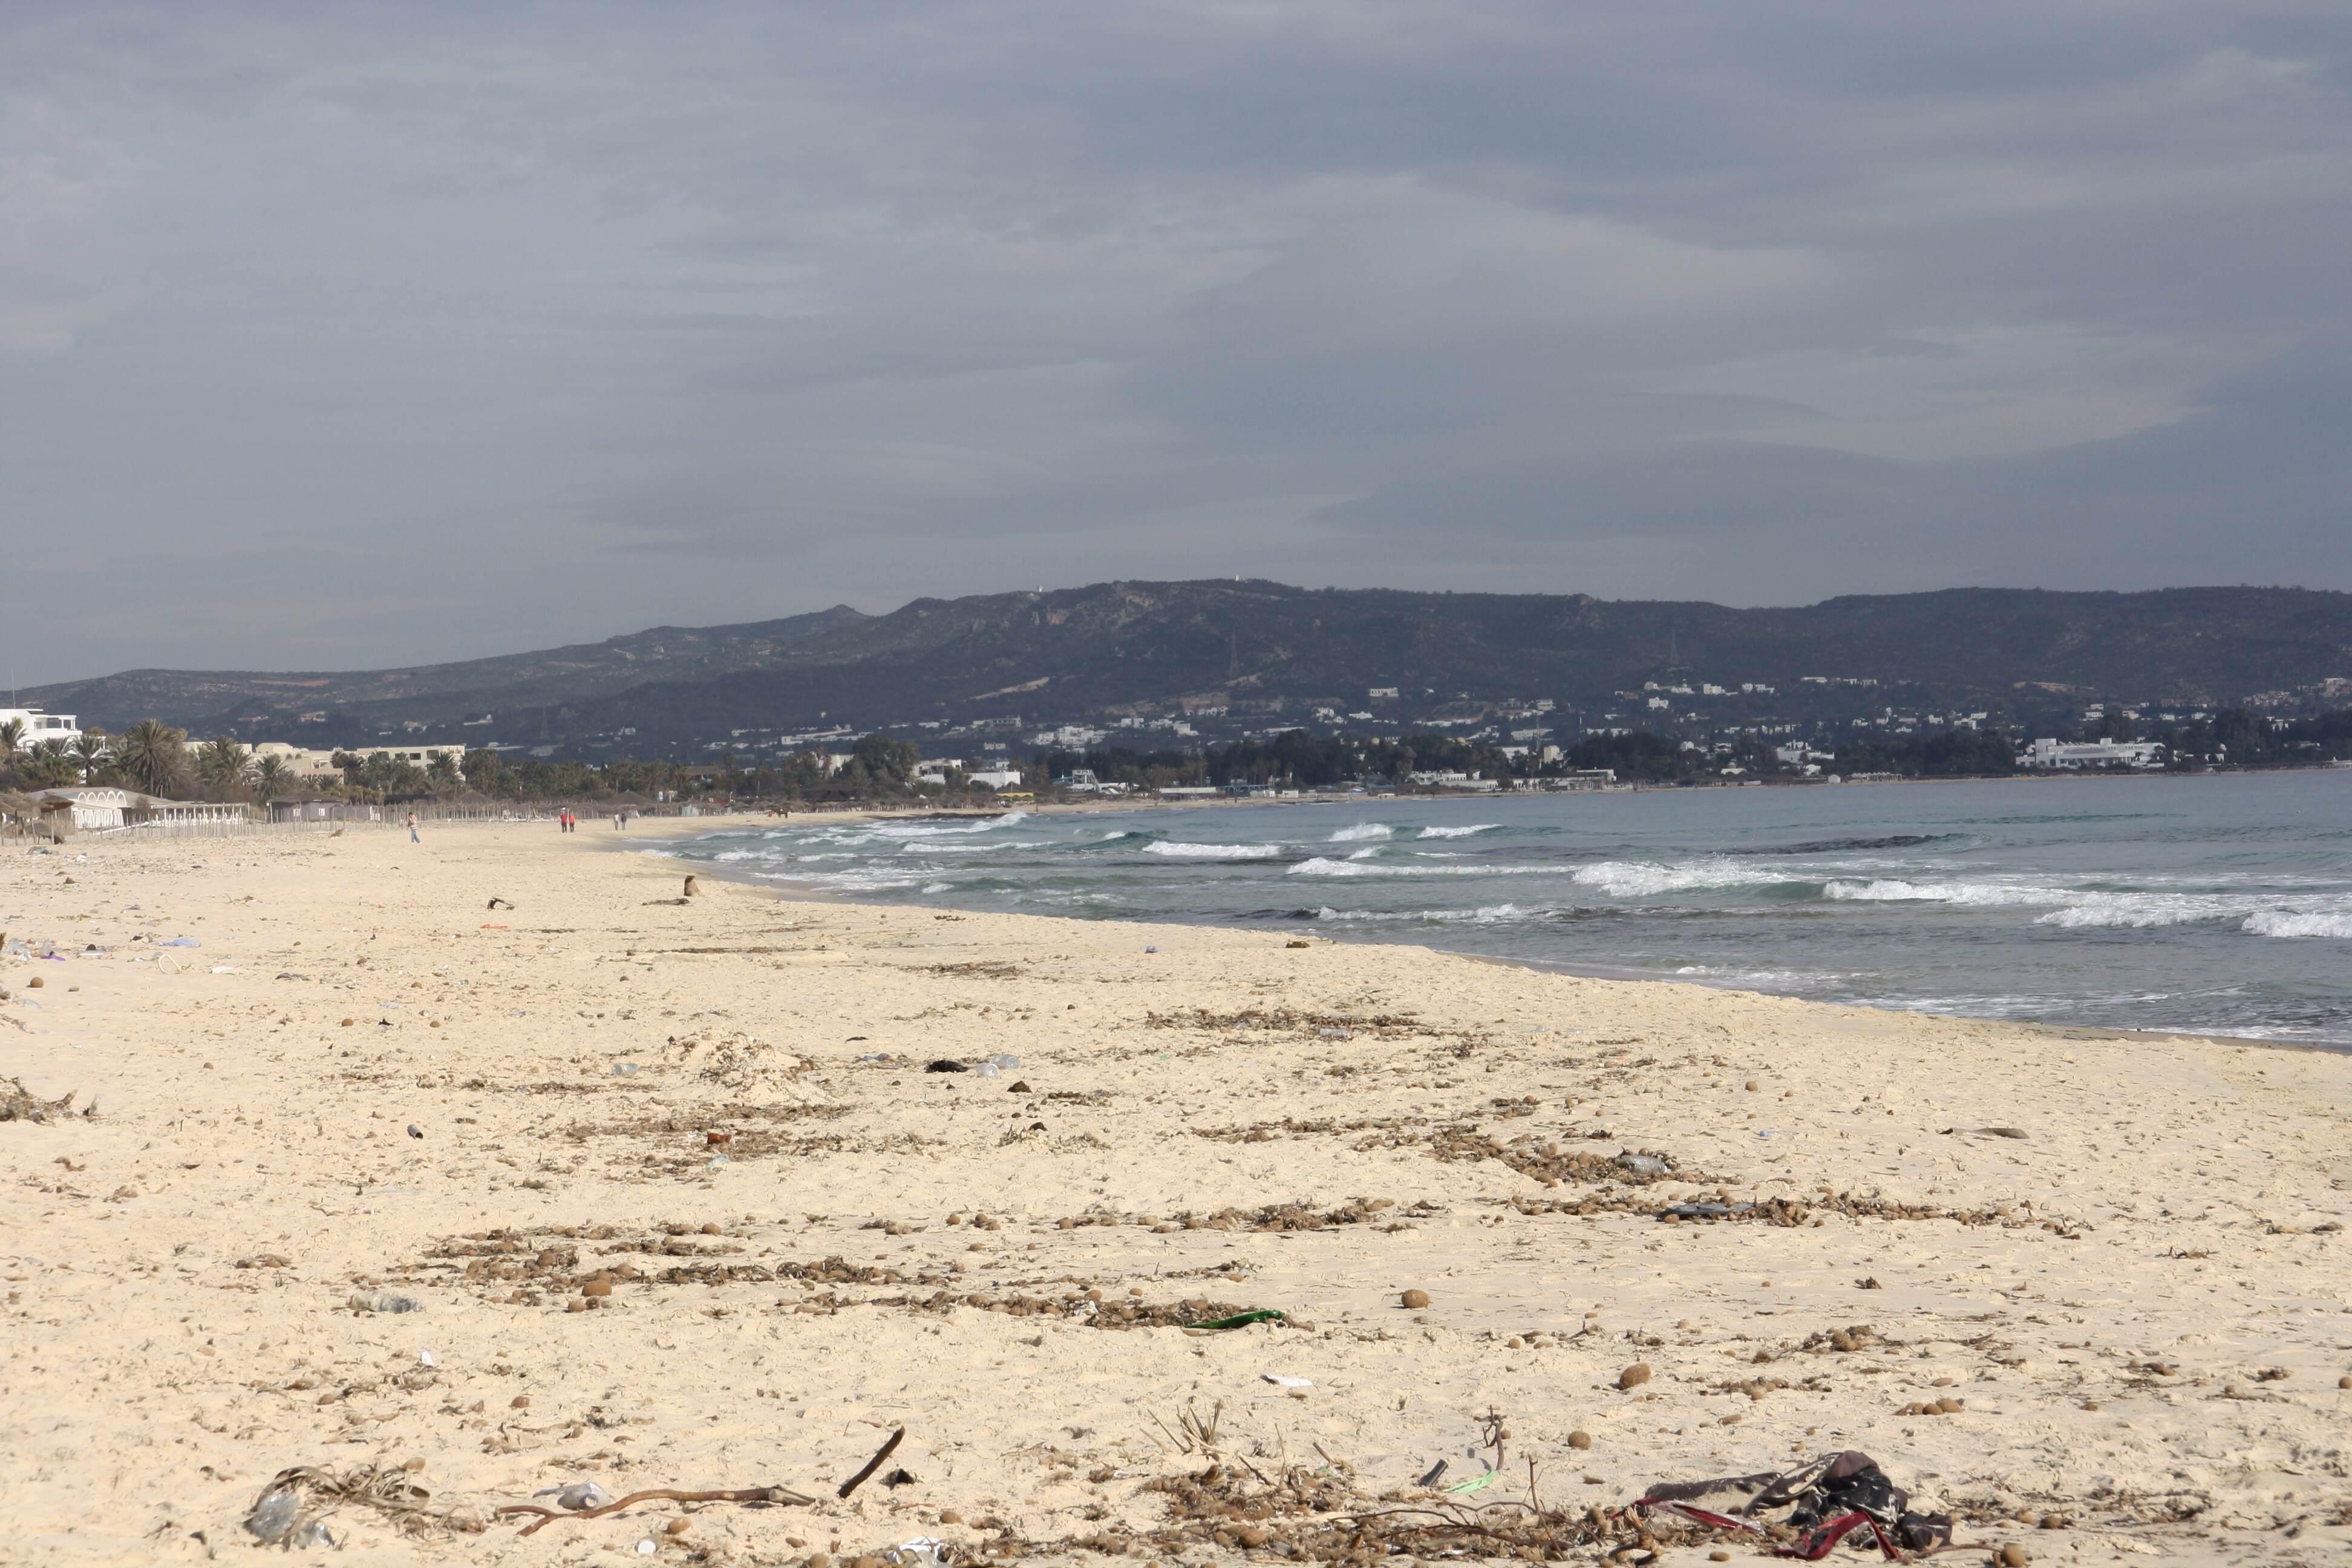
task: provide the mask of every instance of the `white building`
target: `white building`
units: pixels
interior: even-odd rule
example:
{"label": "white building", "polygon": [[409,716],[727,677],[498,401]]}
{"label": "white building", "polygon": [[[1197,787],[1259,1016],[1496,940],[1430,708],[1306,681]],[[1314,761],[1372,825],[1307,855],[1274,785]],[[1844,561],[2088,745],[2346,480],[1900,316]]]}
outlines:
{"label": "white building", "polygon": [[49,741],[61,741],[69,744],[79,738],[81,732],[73,715],[52,714],[36,708],[0,708],[0,725],[15,720],[23,725],[17,744],[21,750],[28,751],[37,744]]}
{"label": "white building", "polygon": [[2157,742],[2062,742],[2049,737],[2034,740],[2022,761],[2027,767],[2050,770],[2119,766],[2141,769],[2163,766],[2165,748]]}

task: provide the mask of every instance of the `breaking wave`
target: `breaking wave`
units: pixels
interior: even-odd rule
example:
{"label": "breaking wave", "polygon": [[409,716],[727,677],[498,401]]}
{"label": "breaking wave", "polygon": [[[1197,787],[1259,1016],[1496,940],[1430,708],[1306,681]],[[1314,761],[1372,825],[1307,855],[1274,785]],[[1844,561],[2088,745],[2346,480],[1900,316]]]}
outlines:
{"label": "breaking wave", "polygon": [[1145,845],[1142,852],[1171,858],[1202,860],[1261,860],[1279,858],[1286,852],[1283,846],[1272,844],[1250,845],[1227,845],[1200,844],[1160,839]]}
{"label": "breaking wave", "polygon": [[1387,824],[1375,822],[1356,824],[1335,830],[1329,837],[1329,842],[1339,843],[1381,839],[1391,837],[1394,830]]}
{"label": "breaking wave", "polygon": [[1437,839],[1465,837],[1497,828],[1502,825],[1488,823],[1469,825],[1424,826],[1417,836],[1423,839]]}
{"label": "breaking wave", "polygon": [[2275,910],[2258,910],[2245,918],[2242,929],[2249,934],[2275,938],[2305,939],[2315,938],[2352,940],[2352,912],[2296,912]]}
{"label": "breaking wave", "polygon": [[1767,886],[1787,883],[1790,879],[1761,875],[1753,868],[1718,855],[1697,860],[1670,862],[1602,861],[1579,867],[1571,873],[1571,880],[1618,898],[1649,896],[1662,893],[1749,885]]}

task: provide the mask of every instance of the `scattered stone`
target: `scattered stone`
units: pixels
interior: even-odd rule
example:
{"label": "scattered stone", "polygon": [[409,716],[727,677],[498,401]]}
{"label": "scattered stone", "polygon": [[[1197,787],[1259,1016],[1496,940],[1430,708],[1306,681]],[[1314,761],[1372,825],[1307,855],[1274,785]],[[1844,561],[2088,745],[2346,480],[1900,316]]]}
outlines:
{"label": "scattered stone", "polygon": [[532,1402],[528,1394],[517,1394],[509,1401],[509,1407],[515,1409],[527,1409],[530,1407]]}
{"label": "scattered stone", "polygon": [[2026,1568],[2031,1561],[2030,1555],[2022,1546],[2012,1542],[2003,1546],[1997,1556],[2001,1568]]}
{"label": "scattered stone", "polygon": [[583,1298],[609,1298],[613,1292],[613,1283],[609,1277],[601,1276],[585,1283],[581,1289]]}
{"label": "scattered stone", "polygon": [[1645,1363],[1637,1363],[1624,1369],[1618,1378],[1618,1387],[1622,1391],[1627,1391],[1647,1383],[1653,1375],[1652,1368]]}
{"label": "scattered stone", "polygon": [[1400,1304],[1406,1310],[1426,1309],[1431,1303],[1431,1298],[1425,1290],[1418,1289],[1411,1289],[1402,1292]]}
{"label": "scattered stone", "polygon": [[1018,1094],[1027,1094],[1034,1092],[1025,1079],[1016,1081],[1010,1086],[1008,1092]]}
{"label": "scattered stone", "polygon": [[1593,1438],[1589,1432],[1580,1429],[1571,1432],[1568,1439],[1569,1445],[1572,1449],[1588,1450],[1593,1447]]}
{"label": "scattered stone", "polygon": [[670,1521],[665,1528],[666,1533],[673,1537],[682,1535],[688,1532],[691,1526],[691,1521],[688,1518],[680,1517]]}

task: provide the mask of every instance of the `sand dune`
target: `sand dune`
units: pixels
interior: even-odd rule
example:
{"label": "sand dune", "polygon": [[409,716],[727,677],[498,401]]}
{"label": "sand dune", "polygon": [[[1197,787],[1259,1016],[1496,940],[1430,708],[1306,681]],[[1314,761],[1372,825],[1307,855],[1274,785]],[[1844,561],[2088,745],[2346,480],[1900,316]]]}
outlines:
{"label": "sand dune", "polygon": [[[0,1556],[12,1563],[194,1563],[256,1551],[238,1521],[278,1470],[416,1467],[325,1520],[346,1561],[531,1563],[632,1553],[740,1564],[853,1560],[921,1535],[1024,1561],[1116,1547],[1148,1562],[1322,1550],[1333,1520],[1477,1476],[1486,1412],[1508,1426],[1505,1473],[1475,1500],[1527,1499],[1581,1519],[1662,1480],[1776,1468],[1833,1448],[1864,1448],[1969,1541],[2021,1544],[2036,1562],[2319,1563],[2352,1542],[2344,1438],[2352,1412],[2352,1102],[2343,1057],[1837,1009],[1707,989],[1582,981],[1396,947],[1290,945],[1283,935],[794,903],[722,883],[681,904],[669,864],[609,850],[611,836],[517,826],[172,844],[99,842],[0,861],[0,926],[74,956],[0,963],[0,1073],[97,1115],[0,1122],[8,1357],[0,1386]],[[609,1489],[793,1487],[817,1506],[656,1503],[523,1536],[495,1508],[583,1479]],[[1186,1524],[1184,1415],[1222,1408],[1216,1447],[1238,1496],[1297,1479],[1270,1519]],[[898,1426],[905,1443],[846,1503],[833,1493]],[[1664,1531],[1666,1562],[1759,1548]],[[1221,1333],[1180,1325],[1264,1307],[1289,1319]],[[1662,1223],[1662,1205],[1756,1204],[1722,1219]],[[922,1068],[1000,1053],[1022,1058],[996,1078]],[[415,1298],[415,1314],[354,1310],[372,1289]]]}

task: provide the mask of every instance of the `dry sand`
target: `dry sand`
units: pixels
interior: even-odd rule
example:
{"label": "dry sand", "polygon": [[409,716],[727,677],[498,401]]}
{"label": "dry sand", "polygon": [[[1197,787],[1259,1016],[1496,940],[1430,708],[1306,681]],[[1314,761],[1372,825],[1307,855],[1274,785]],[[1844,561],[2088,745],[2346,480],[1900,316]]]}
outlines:
{"label": "dry sand", "polygon": [[[198,1563],[257,1551],[237,1521],[280,1468],[417,1466],[418,1520],[352,1503],[327,1521],[352,1563],[573,1563],[616,1552],[739,1564],[852,1559],[918,1535],[1068,1557],[1167,1526],[1171,1499],[1144,1483],[1202,1468],[1167,1436],[1223,1404],[1218,1449],[1246,1491],[1289,1460],[1329,1504],[1476,1477],[1482,1415],[1502,1413],[1509,1474],[1474,1500],[1525,1498],[1528,1458],[1547,1508],[1620,1507],[1653,1480],[1769,1469],[1835,1447],[1863,1447],[1972,1541],[2022,1543],[2035,1562],[2338,1562],[2352,1533],[2345,1450],[2352,1413],[2352,1152],[2343,1057],[1867,1012],[1702,989],[1580,980],[1396,947],[1289,943],[1283,935],[799,903],[711,882],[683,905],[673,863],[616,852],[595,824],[569,837],[544,825],[142,844],[105,841],[5,858],[0,926],[96,955],[0,964],[0,1072],[97,1116],[0,1123],[7,1357],[0,1373],[0,1561]],[[825,1498],[817,1508],[656,1504],[523,1537],[490,1509],[579,1478],[611,1489],[789,1486]],[[1291,1322],[1216,1334],[1123,1324],[1125,1301],[1162,1323],[1226,1308],[1281,1308]],[[1775,1219],[1662,1224],[1665,1199],[1781,1200]],[[906,1483],[831,1495],[897,1426]],[[1241,1551],[1135,1538],[1137,1561],[1240,1557]],[[1024,1061],[996,1079],[920,1069],[1000,1050]],[[377,1286],[420,1299],[413,1316],[360,1313],[346,1299]],[[1667,1180],[1609,1180],[1621,1150],[1669,1155]],[[1689,1536],[1665,1546],[1670,1563],[1759,1548]],[[617,1282],[592,1310],[579,1287],[607,1271]]]}

